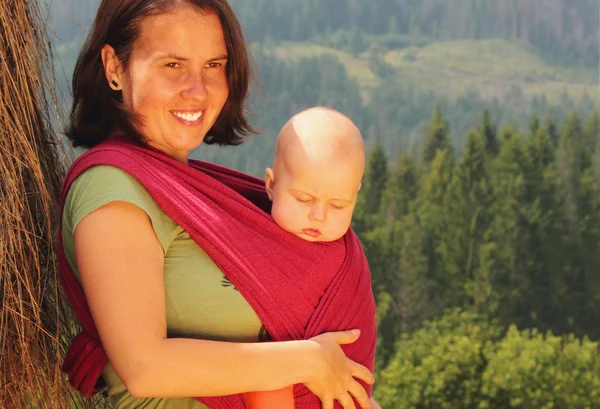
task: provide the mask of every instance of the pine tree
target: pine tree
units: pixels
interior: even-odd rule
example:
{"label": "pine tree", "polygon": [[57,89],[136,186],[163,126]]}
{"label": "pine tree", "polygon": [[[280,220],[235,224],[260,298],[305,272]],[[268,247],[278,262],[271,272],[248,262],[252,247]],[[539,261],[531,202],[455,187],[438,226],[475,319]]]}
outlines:
{"label": "pine tree", "polygon": [[379,212],[381,205],[383,194],[389,177],[388,170],[388,163],[386,155],[379,139],[377,139],[376,143],[369,154],[364,179],[363,196],[365,203],[365,212],[370,218],[375,218]]}
{"label": "pine tree", "polygon": [[440,243],[447,233],[447,221],[444,215],[446,210],[444,203],[451,180],[453,169],[453,163],[449,150],[438,150],[429,170],[423,177],[419,194],[415,206],[415,213],[421,230],[422,252],[427,262],[425,276],[428,287],[428,309],[427,316],[433,316],[444,308],[444,297],[449,284],[449,277],[445,270],[440,249]]}
{"label": "pine tree", "polygon": [[394,168],[391,170],[387,185],[382,198],[381,215],[381,219],[385,222],[390,222],[398,220],[409,213],[411,203],[416,199],[418,191],[418,186],[419,178],[418,169],[413,159],[407,155],[400,155]]}
{"label": "pine tree", "polygon": [[586,143],[591,152],[595,150],[600,136],[600,119],[597,112],[593,112],[587,120],[584,126],[584,136]]}
{"label": "pine tree", "polygon": [[499,145],[497,137],[497,133],[495,125],[492,122],[490,116],[490,112],[487,108],[483,110],[482,119],[479,131],[483,138],[485,150],[488,155],[495,156],[499,153]]}
{"label": "pine tree", "polygon": [[397,242],[395,256],[400,259],[395,271],[395,283],[392,294],[397,302],[399,313],[399,321],[400,333],[409,333],[427,318],[431,312],[428,297],[427,260],[423,252],[423,232],[414,214],[409,214],[403,218],[402,222],[397,224],[397,228],[401,229],[400,240]]}
{"label": "pine tree", "polygon": [[361,240],[365,253],[370,263],[373,286],[376,291],[385,286],[389,277],[388,260],[385,249],[385,233],[381,231],[380,211],[382,199],[389,177],[387,159],[378,139],[369,154],[361,189],[354,212],[352,227]]}
{"label": "pine tree", "polygon": [[530,285],[527,268],[529,264],[521,255],[529,252],[528,244],[528,232],[524,217],[526,183],[524,174],[527,160],[527,152],[521,137],[513,128],[507,127],[502,130],[503,137],[500,152],[491,165],[491,181],[494,187],[494,200],[490,208],[491,217],[490,228],[487,232],[481,252],[480,276],[491,283],[493,291],[485,306],[488,313],[492,313],[508,324],[516,323],[521,324],[520,318],[524,315],[525,303],[529,301],[527,297]]}
{"label": "pine tree", "polygon": [[530,135],[534,135],[540,129],[541,125],[540,120],[537,114],[538,113],[534,113],[529,123],[529,125]]}
{"label": "pine tree", "polygon": [[529,137],[527,146],[529,155],[531,160],[531,165],[535,171],[543,171],[545,168],[554,163],[555,159],[555,147],[547,128],[543,127],[538,127]]}
{"label": "pine tree", "polygon": [[477,276],[480,260],[479,250],[484,240],[484,236],[490,222],[489,208],[493,200],[488,174],[484,142],[478,133],[470,131],[461,157],[454,170],[449,190],[445,198],[445,206],[444,215],[446,219],[447,230],[441,239],[440,246],[444,268],[449,277],[450,282],[446,299],[447,305],[455,305],[462,303],[484,303],[486,299],[481,300],[479,290],[484,285]]}
{"label": "pine tree", "polygon": [[448,123],[441,111],[440,106],[436,106],[430,123],[427,132],[424,143],[422,158],[424,164],[428,165],[435,158],[437,150],[448,150],[451,154],[451,147],[449,139],[449,128]]}
{"label": "pine tree", "polygon": [[370,262],[373,282],[380,299],[384,300],[389,299],[390,303],[381,322],[380,333],[382,339],[378,353],[382,362],[386,362],[393,352],[396,339],[403,333],[408,332],[424,318],[427,304],[426,279],[426,260],[422,252],[421,228],[416,222],[413,203],[417,196],[418,176],[416,164],[409,156],[404,155],[399,157],[389,177],[384,191],[378,227],[366,234],[367,251]]}
{"label": "pine tree", "polygon": [[554,121],[552,117],[548,117],[544,122],[543,127],[548,136],[555,146],[558,146],[559,136],[558,130]]}
{"label": "pine tree", "polygon": [[[527,161],[521,166],[525,184],[522,194],[517,203],[521,216],[520,241],[518,261],[523,276],[527,278],[528,288],[521,298],[521,308],[514,311],[512,321],[526,327],[534,327],[542,329],[551,329],[557,332],[562,331],[556,324],[562,321],[559,317],[564,309],[560,296],[567,291],[564,283],[563,254],[565,250],[562,244],[562,237],[565,225],[563,214],[560,210],[560,197],[557,193],[557,175],[555,159],[556,153],[548,128],[542,127],[526,141]],[[554,293],[552,298],[547,296]]]}
{"label": "pine tree", "polygon": [[585,141],[579,118],[574,111],[565,121],[561,129],[559,143],[557,153],[557,162],[559,174],[559,181],[564,197],[564,208],[570,227],[570,233],[571,239],[576,241],[579,239],[577,230],[578,212],[578,204],[577,199],[580,181],[582,172],[591,158],[586,152],[589,152],[585,145]]}

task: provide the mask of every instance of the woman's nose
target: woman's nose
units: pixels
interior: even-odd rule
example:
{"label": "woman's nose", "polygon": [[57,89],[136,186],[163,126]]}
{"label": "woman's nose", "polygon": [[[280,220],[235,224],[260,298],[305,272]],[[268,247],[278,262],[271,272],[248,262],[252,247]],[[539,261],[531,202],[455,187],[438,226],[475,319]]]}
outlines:
{"label": "woman's nose", "polygon": [[185,87],[181,94],[184,99],[202,99],[206,98],[207,94],[206,84],[202,72],[198,73],[189,75],[186,82]]}

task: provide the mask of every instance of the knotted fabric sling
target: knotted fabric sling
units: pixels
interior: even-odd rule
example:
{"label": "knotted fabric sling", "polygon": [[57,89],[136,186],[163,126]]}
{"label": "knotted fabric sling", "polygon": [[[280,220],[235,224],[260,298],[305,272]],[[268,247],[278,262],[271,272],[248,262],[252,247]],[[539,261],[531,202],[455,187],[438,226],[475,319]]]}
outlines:
{"label": "knotted fabric sling", "polygon": [[[362,334],[354,344],[341,346],[348,357],[373,371],[376,340],[375,307],[367,262],[358,239],[350,229],[339,241],[328,243],[310,243],[286,232],[274,223],[269,213],[270,205],[262,180],[216,165],[190,159],[187,166],[154,149],[135,145],[122,138],[108,140],[86,152],[73,163],[66,175],[61,198],[61,210],[71,184],[85,170],[96,165],[110,165],[124,170],[140,182],[168,216],[190,234],[192,238],[212,259],[251,305],[274,341],[307,339],[325,332],[359,328]],[[91,396],[97,392],[95,386],[107,361],[82,288],[71,270],[66,258],[61,240],[59,240],[59,269],[64,292],[82,327],[82,332],[74,338],[65,358],[63,370],[68,373],[71,385],[85,396]],[[220,396],[195,398],[213,409],[244,408],[242,395]],[[321,408],[320,400],[303,385],[295,385],[294,390],[296,409]],[[372,388],[359,380],[371,397]]]}

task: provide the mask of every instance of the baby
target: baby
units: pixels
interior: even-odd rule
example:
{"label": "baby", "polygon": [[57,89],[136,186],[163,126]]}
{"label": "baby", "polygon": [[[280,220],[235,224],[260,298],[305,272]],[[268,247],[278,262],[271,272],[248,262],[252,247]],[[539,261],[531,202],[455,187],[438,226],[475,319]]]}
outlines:
{"label": "baby", "polygon": [[[306,110],[292,117],[281,130],[277,142],[273,168],[266,169],[265,184],[268,195],[272,202],[271,216],[279,226],[301,238],[313,242],[326,242],[335,241],[345,235],[349,228],[365,168],[365,147],[360,131],[348,117],[334,110],[322,107],[314,107]],[[293,387],[269,392],[256,392],[243,394],[247,409],[266,409],[270,408],[289,409],[294,408]],[[371,398],[370,409],[380,409],[379,405]]]}
{"label": "baby", "polygon": [[271,213],[275,222],[284,229],[308,241],[328,242],[337,240],[345,234],[350,226],[352,216],[365,167],[365,148],[360,131],[348,117],[332,109],[321,107],[315,107],[304,111],[291,118],[282,129],[278,138],[273,167],[266,170],[265,184],[267,192],[273,203]]}

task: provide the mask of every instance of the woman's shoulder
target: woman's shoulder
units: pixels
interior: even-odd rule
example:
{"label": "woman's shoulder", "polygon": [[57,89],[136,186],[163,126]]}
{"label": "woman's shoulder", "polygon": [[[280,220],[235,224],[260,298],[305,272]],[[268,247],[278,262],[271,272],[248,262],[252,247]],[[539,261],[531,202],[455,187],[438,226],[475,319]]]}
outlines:
{"label": "woman's shoulder", "polygon": [[109,195],[114,192],[125,194],[138,198],[139,201],[149,201],[153,202],[153,199],[141,183],[131,175],[122,169],[108,165],[97,165],[89,168],[83,172],[74,180],[69,189],[68,196],[85,198],[96,197],[99,195]]}
{"label": "woman's shoulder", "polygon": [[97,165],[89,168],[80,174],[73,182],[68,193],[73,195],[73,192],[83,192],[91,190],[101,190],[112,191],[122,189],[142,193],[145,189],[135,178],[125,171],[116,167],[108,165]]}
{"label": "woman's shoulder", "polygon": [[180,232],[181,228],[167,216],[140,182],[124,170],[108,165],[96,165],[83,172],[72,182],[66,197],[63,212],[63,226],[73,232],[80,221],[87,215],[99,208],[114,201],[121,201],[131,203],[142,209],[149,217],[159,240],[165,252],[176,235]]}

